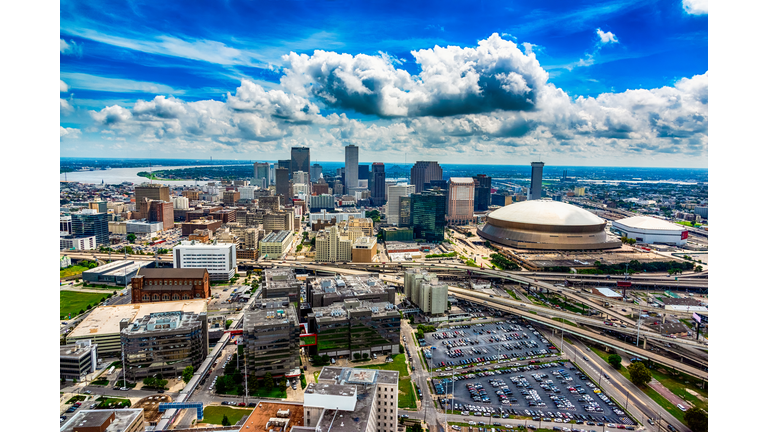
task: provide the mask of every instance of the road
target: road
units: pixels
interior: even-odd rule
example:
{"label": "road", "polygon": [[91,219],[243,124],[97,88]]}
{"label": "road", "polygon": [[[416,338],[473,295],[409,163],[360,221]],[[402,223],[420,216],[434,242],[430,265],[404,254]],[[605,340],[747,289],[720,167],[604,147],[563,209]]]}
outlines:
{"label": "road", "polygon": [[[655,362],[675,369],[704,380],[708,380],[708,373],[690,366],[646,350],[591,331],[583,328],[573,327],[527,311],[514,306],[509,300],[496,298],[488,298],[486,301],[490,304],[496,303],[493,307],[503,311],[518,315],[537,323],[546,325],[551,328],[564,328],[565,332],[589,339],[599,344],[603,344],[639,357],[649,359]],[[460,292],[456,292],[457,289],[449,288],[457,298],[462,298],[473,301],[477,301],[477,294],[472,292],[468,295]]]}
{"label": "road", "polygon": [[413,357],[412,367],[411,380],[421,388],[424,397],[416,414],[411,411],[399,410],[399,414],[406,414],[415,419],[421,419],[425,421],[427,425],[435,425],[438,421],[438,412],[432,400],[429,384],[430,374],[428,370],[425,370],[419,357],[419,350],[412,337],[413,329],[410,325],[408,320],[401,320],[401,335],[406,337],[405,343]]}

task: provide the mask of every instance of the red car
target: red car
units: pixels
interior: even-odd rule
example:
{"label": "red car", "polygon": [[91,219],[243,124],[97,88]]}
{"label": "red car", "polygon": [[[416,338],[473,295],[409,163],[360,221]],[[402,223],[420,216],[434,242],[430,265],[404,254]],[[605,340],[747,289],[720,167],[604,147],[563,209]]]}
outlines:
{"label": "red car", "polygon": [[247,405],[243,402],[239,403],[236,405],[239,407],[244,407]]}

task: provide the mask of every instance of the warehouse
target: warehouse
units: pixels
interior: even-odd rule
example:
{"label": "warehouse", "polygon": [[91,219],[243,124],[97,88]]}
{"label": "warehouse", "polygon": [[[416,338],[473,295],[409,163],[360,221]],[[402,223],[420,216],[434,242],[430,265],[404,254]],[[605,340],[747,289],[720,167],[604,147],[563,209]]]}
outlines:
{"label": "warehouse", "polygon": [[682,246],[687,243],[688,233],[687,229],[683,226],[652,217],[644,216],[636,216],[614,221],[612,224],[612,230],[620,236],[635,239],[638,243],[653,244],[669,244],[677,246]]}

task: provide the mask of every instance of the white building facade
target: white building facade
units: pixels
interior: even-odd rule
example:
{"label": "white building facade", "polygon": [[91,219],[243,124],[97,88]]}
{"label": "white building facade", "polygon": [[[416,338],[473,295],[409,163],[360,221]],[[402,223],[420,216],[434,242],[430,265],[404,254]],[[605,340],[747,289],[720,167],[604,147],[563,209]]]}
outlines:
{"label": "white building facade", "polygon": [[183,241],[173,248],[173,259],[174,268],[203,268],[207,269],[211,280],[228,280],[232,278],[237,270],[236,251],[236,244],[222,243],[205,244],[194,241]]}
{"label": "white building facade", "polygon": [[393,225],[397,226],[400,218],[400,197],[409,196],[415,192],[415,186],[407,184],[398,184],[394,185],[388,185],[387,190],[387,201],[385,214],[387,223]]}

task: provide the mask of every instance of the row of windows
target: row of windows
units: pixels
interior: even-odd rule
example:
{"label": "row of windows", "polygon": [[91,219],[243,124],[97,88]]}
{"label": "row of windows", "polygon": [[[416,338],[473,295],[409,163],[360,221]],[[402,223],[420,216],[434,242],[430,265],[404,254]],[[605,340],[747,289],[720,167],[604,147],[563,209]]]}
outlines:
{"label": "row of windows", "polygon": [[201,285],[202,281],[199,280],[191,281],[186,280],[182,281],[178,281],[176,280],[171,282],[166,280],[161,281],[153,280],[148,280],[146,285],[153,285],[157,286],[162,285],[180,285],[178,284],[187,285],[192,284],[197,285]]}
{"label": "row of windows", "polygon": [[[192,298],[189,294],[184,294],[180,296],[179,294],[174,294],[171,296],[168,294],[164,294],[161,296],[158,294],[153,294],[151,297],[151,301],[158,301],[162,299],[163,301],[174,300],[188,300]],[[142,297],[142,301],[150,301],[150,295],[144,294]],[[196,293],[194,298],[200,298],[200,294]]]}

